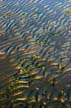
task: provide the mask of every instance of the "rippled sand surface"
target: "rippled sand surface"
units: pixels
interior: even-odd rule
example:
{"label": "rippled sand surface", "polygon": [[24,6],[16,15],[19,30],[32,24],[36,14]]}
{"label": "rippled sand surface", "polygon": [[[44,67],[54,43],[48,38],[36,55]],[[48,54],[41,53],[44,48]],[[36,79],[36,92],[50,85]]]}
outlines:
{"label": "rippled sand surface", "polygon": [[1,108],[71,108],[71,0],[0,0],[0,104]]}

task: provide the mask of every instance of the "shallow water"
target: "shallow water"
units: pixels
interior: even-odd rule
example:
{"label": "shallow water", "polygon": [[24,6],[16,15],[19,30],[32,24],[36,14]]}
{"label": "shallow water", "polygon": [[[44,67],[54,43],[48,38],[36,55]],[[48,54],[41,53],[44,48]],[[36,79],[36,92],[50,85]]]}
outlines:
{"label": "shallow water", "polygon": [[1,108],[71,108],[71,55],[71,0],[2,0],[4,1],[0,1],[0,78],[0,102]]}

